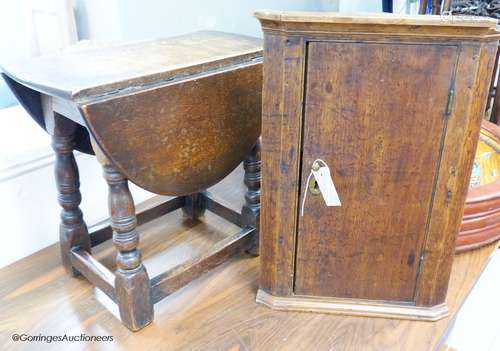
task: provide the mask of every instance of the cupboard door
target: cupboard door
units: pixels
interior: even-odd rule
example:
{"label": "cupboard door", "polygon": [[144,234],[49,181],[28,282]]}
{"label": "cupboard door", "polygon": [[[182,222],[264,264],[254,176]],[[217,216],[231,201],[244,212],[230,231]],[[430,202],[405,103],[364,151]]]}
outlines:
{"label": "cupboard door", "polygon": [[305,184],[314,160],[320,158],[328,164],[342,203],[342,207],[326,207],[321,195],[307,194],[303,217],[299,213],[294,293],[300,295],[333,296],[343,298],[379,299],[412,302],[414,298],[423,246],[427,231],[446,127],[448,101],[459,50],[454,45],[310,42],[308,47],[302,144],[301,187],[300,202],[304,195]]}

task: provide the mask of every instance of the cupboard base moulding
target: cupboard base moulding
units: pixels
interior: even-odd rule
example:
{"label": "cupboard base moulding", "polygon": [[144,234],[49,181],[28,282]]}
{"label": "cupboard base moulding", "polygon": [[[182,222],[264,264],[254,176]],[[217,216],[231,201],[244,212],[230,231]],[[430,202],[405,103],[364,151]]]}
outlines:
{"label": "cupboard base moulding", "polygon": [[338,314],[344,314],[368,317],[393,318],[426,321],[436,321],[448,316],[448,308],[446,303],[428,307],[423,307],[408,305],[389,303],[383,303],[351,299],[326,298],[322,297],[294,296],[284,297],[274,296],[259,288],[256,299],[256,302],[263,304],[275,310],[299,311]]}

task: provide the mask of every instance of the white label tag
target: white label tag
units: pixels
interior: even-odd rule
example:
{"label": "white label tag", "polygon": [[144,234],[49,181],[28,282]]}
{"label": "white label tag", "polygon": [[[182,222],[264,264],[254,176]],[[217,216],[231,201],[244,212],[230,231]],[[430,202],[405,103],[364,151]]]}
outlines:
{"label": "white label tag", "polygon": [[322,195],[325,202],[327,206],[341,206],[341,202],[338,194],[332,179],[329,168],[326,166],[322,166],[316,171],[312,170],[313,175],[317,183]]}

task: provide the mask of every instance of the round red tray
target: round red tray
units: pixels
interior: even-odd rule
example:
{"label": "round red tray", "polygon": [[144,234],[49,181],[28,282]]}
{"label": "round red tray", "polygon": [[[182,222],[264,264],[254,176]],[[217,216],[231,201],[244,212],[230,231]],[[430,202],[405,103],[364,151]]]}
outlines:
{"label": "round red tray", "polygon": [[[462,223],[457,239],[456,246],[456,253],[478,248],[500,239],[500,178],[488,184],[482,185],[470,189],[466,201]],[[488,134],[495,137],[500,145],[500,127],[485,120],[482,124],[482,134]],[[490,142],[493,152],[495,153],[493,157],[498,157],[498,150],[494,151],[497,146]]]}

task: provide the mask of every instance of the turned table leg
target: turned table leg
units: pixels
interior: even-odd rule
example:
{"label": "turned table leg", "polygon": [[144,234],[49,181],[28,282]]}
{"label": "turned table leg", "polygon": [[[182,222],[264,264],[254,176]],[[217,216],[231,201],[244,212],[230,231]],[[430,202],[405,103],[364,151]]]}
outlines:
{"label": "turned table leg", "polygon": [[141,261],[141,255],[138,248],[139,236],[136,229],[137,221],[133,199],[129,189],[127,179],[101,154],[97,157],[103,165],[104,177],[108,184],[109,190],[108,202],[110,215],[111,226],[113,230],[113,241],[118,252],[116,260],[117,269],[115,273],[115,289],[122,322],[130,329],[134,331],[138,330],[149,324],[153,319],[154,313],[151,295],[151,287],[149,277],[145,268]]}
{"label": "turned table leg", "polygon": [[76,128],[76,124],[62,116],[54,114],[49,132],[52,136],[52,145],[56,155],[55,168],[55,176],[58,193],[58,202],[62,208],[60,230],[60,247],[63,266],[68,273],[74,276],[80,274],[71,266],[70,255],[70,249],[78,247],[89,252],[91,251],[91,245],[86,224],[83,220],[83,214],[79,207],[81,200],[81,194],[79,188],[79,175],[78,168],[73,153],[75,144],[74,135]]}
{"label": "turned table leg", "polygon": [[244,171],[245,169],[244,181],[247,187],[247,191],[245,195],[245,203],[242,209],[242,227],[251,226],[256,228],[250,248],[247,250],[250,254],[257,255],[259,254],[259,235],[260,203],[261,170],[260,142],[260,138],[244,161]]}
{"label": "turned table leg", "polygon": [[184,198],[185,203],[182,209],[185,216],[190,220],[196,220],[204,214],[206,207],[204,195],[200,193],[194,193],[196,194],[186,195]]}

